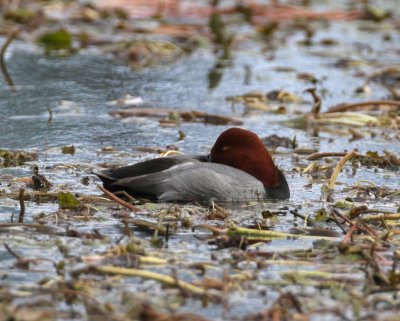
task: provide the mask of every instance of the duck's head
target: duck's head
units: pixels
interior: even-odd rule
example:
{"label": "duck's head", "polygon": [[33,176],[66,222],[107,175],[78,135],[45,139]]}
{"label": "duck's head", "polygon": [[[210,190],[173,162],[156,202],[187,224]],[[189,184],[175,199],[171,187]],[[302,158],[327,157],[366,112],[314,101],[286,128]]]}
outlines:
{"label": "duck's head", "polygon": [[211,162],[223,164],[242,170],[253,176],[263,183],[266,188],[276,188],[280,186],[280,180],[277,169],[269,153],[260,138],[254,133],[248,130],[237,128],[231,128],[221,133],[212,148],[210,155]]}

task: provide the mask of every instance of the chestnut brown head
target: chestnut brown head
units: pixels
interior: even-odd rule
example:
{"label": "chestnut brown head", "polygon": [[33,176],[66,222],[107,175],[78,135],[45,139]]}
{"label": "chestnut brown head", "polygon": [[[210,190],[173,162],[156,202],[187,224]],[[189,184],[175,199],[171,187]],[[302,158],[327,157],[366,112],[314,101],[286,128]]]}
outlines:
{"label": "chestnut brown head", "polygon": [[270,154],[261,140],[256,134],[248,130],[237,128],[231,128],[221,133],[212,148],[210,156],[212,162],[223,164],[242,170],[253,176],[262,182],[266,188],[271,188],[279,187],[280,182],[276,166],[275,165]]}

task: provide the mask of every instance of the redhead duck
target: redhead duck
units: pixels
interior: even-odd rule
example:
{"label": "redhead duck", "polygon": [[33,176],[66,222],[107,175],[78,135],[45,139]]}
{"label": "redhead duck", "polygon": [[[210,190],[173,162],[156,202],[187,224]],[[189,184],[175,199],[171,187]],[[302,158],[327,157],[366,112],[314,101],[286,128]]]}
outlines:
{"label": "redhead duck", "polygon": [[284,200],[290,197],[289,187],[283,174],[275,165],[269,153],[260,138],[251,131],[239,128],[231,128],[221,133],[215,143],[208,157],[192,157],[180,155],[156,158],[131,165],[114,169],[110,169],[95,173],[103,182],[104,187],[112,191],[124,190],[134,196],[141,196],[165,202],[171,201],[184,202],[198,202],[202,203],[219,200],[224,201],[268,200]]}

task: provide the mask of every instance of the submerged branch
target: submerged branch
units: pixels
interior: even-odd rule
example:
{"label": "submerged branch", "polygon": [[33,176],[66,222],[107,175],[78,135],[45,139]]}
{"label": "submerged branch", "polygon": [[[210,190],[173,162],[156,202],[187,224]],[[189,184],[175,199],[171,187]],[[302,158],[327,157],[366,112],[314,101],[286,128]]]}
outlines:
{"label": "submerged branch", "polygon": [[15,85],[11,77],[8,72],[5,62],[5,58],[4,58],[6,50],[13,40],[21,31],[21,29],[16,29],[10,33],[5,42],[1,48],[0,55],[0,68],[4,78],[7,84],[14,93],[15,91]]}

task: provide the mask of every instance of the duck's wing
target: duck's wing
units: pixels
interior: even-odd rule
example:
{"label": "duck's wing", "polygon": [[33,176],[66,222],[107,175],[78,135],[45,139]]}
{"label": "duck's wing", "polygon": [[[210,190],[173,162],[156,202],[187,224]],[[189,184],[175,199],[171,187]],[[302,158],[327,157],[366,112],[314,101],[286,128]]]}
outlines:
{"label": "duck's wing", "polygon": [[102,180],[104,186],[108,189],[115,191],[115,187],[119,185],[116,182],[120,180],[143,176],[164,171],[174,166],[188,162],[196,161],[189,157],[180,155],[175,156],[155,158],[155,159],[148,160],[131,165],[117,168],[113,169],[109,169],[97,172],[92,172],[96,175]]}

